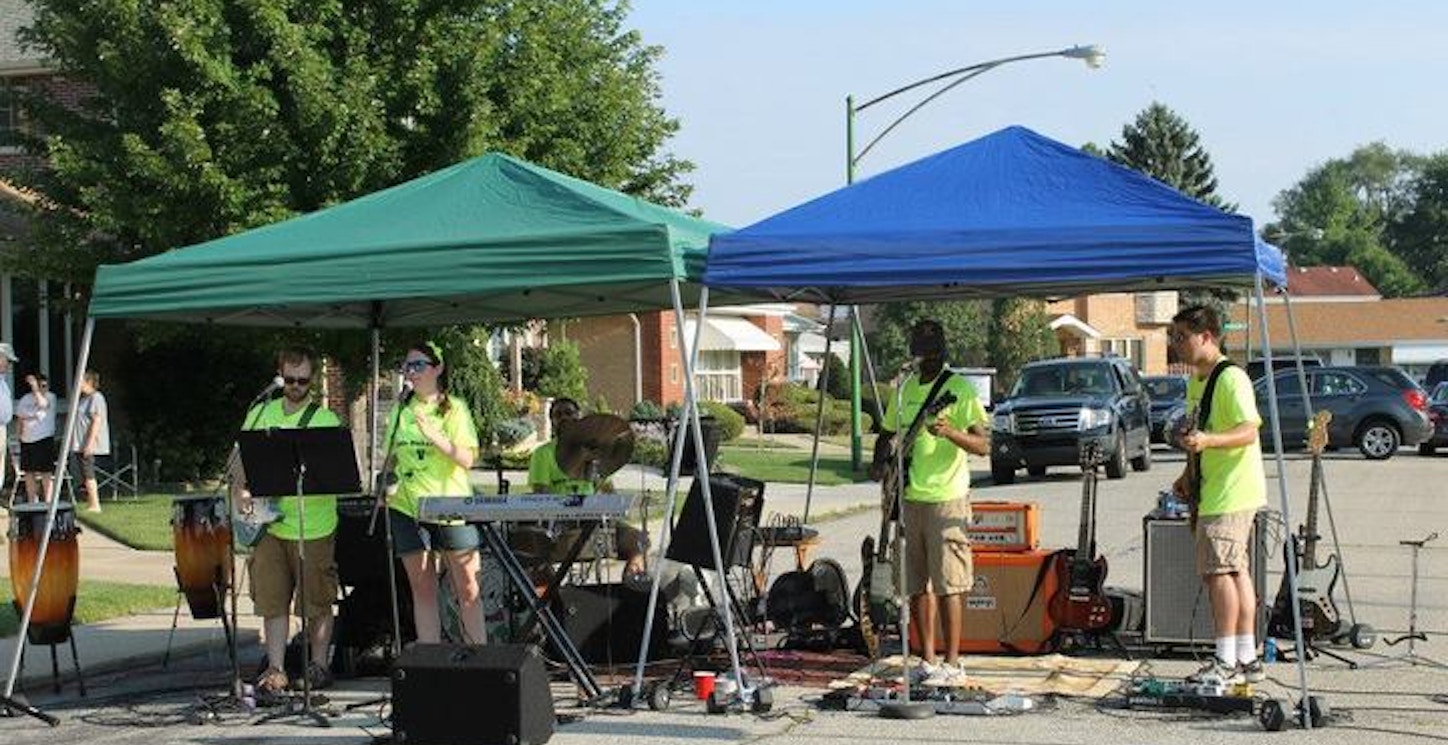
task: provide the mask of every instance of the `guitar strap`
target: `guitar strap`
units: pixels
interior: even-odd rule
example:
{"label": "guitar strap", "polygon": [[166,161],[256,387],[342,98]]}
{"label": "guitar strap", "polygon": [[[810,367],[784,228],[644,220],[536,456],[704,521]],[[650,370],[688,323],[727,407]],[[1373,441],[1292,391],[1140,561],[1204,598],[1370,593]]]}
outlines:
{"label": "guitar strap", "polygon": [[951,371],[947,369],[943,369],[936,379],[926,398],[922,403],[915,416],[906,430],[906,433],[916,428],[922,420],[926,412],[942,389],[948,378],[952,375]]}
{"label": "guitar strap", "polygon": [[320,409],[320,405],[315,402],[311,402],[304,411],[297,424],[297,428],[304,429],[308,427],[313,418]]}
{"label": "guitar strap", "polygon": [[[1224,358],[1215,365],[1207,379],[1198,408],[1197,424],[1200,429],[1205,427],[1211,412],[1216,385],[1221,374],[1228,368],[1235,364],[1230,359]],[[1200,454],[1194,454],[1189,455],[1194,458],[1196,466],[1193,470],[1193,475],[1195,482],[1193,486],[1195,494],[1201,495],[1202,469],[1200,465]]]}

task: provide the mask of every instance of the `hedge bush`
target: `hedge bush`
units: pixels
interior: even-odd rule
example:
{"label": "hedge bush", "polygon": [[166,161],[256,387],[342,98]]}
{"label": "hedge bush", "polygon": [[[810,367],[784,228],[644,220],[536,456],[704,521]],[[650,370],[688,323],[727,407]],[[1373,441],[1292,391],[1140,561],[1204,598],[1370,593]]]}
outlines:
{"label": "hedge bush", "polygon": [[745,421],[744,417],[726,404],[713,401],[703,401],[701,405],[701,415],[711,416],[719,427],[721,435],[721,442],[732,441],[741,435],[745,426]]}

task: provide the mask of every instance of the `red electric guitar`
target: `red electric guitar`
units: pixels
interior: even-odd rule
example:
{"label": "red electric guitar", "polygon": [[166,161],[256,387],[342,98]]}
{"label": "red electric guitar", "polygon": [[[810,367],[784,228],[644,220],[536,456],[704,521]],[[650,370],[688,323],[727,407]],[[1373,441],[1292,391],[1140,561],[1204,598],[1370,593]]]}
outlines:
{"label": "red electric guitar", "polygon": [[1077,545],[1069,562],[1057,562],[1056,570],[1060,578],[1060,589],[1050,603],[1048,611],[1062,631],[1091,633],[1106,629],[1111,624],[1111,606],[1103,591],[1108,568],[1106,559],[1096,553],[1095,530],[1095,506],[1097,486],[1097,467],[1102,459],[1102,447],[1097,441],[1083,444],[1080,464],[1083,471],[1083,490],[1079,536]]}

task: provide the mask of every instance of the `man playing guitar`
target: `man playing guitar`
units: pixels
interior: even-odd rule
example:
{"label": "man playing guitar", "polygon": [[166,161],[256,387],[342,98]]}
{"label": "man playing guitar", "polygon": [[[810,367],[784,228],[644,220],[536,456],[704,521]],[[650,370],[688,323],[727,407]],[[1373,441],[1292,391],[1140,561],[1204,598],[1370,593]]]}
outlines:
{"label": "man playing guitar", "polygon": [[[990,441],[985,411],[969,382],[944,370],[945,341],[942,326],[933,320],[921,320],[910,330],[910,352],[920,358],[919,370],[903,383],[900,407],[892,396],[885,414],[871,472],[878,479],[890,457],[889,436],[909,425],[930,399],[950,392],[957,399],[928,422],[907,453],[906,485],[901,506],[906,553],[904,558],[913,619],[919,624],[925,682],[932,685],[953,685],[963,677],[958,661],[964,611],[963,595],[973,587],[973,575],[968,533],[971,516],[968,494],[971,477],[967,454],[989,455]],[[936,612],[940,612],[945,639],[945,664],[936,663]],[[937,387],[938,376],[949,376]]]}
{"label": "man playing guitar", "polygon": [[1261,422],[1248,374],[1227,360],[1221,350],[1221,322],[1216,312],[1207,306],[1192,306],[1174,316],[1169,338],[1179,360],[1195,368],[1188,385],[1187,403],[1196,427],[1182,436],[1180,445],[1188,452],[1188,466],[1172,488],[1192,505],[1197,571],[1202,577],[1211,603],[1215,644],[1215,657],[1188,680],[1217,676],[1225,683],[1256,682],[1266,677],[1257,653],[1254,633],[1257,598],[1250,573],[1248,547],[1255,513],[1266,504],[1266,485],[1258,432]]}

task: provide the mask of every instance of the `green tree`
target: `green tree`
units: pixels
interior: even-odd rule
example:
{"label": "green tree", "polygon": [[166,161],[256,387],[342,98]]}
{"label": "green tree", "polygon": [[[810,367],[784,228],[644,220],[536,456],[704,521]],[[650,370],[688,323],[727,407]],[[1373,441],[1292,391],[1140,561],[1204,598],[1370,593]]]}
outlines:
{"label": "green tree", "polygon": [[372,0],[305,2],[298,0],[214,0],[192,3],[138,3],[131,0],[32,0],[35,23],[21,34],[32,50],[53,61],[62,76],[93,86],[94,96],[76,108],[58,106],[38,90],[21,102],[39,135],[23,142],[43,167],[14,177],[43,195],[33,246],[8,252],[5,263],[51,277],[88,282],[97,263],[129,260],[243,230],[364,194],[489,150],[507,152],[597,183],[677,206],[689,193],[678,178],[692,167],[662,149],[678,125],[660,109],[656,61],[661,51],[623,27],[628,5],[600,0],[521,3],[504,0]]}
{"label": "green tree", "polygon": [[1021,369],[1027,362],[1052,356],[1058,351],[1057,341],[1049,325],[1049,318],[1042,301],[1025,298],[1003,298],[992,301],[988,348],[991,365],[997,369],[994,394],[1001,395],[1013,385]]}
{"label": "green tree", "polygon": [[489,328],[480,326],[455,326],[440,330],[433,338],[446,349],[451,392],[467,402],[485,452],[490,450],[497,442],[498,428],[516,417],[504,398],[504,380],[488,352]]}
{"label": "green tree", "polygon": [[[1309,171],[1296,185],[1280,193],[1273,201],[1279,219],[1262,230],[1265,238],[1278,242],[1298,266],[1355,265],[1386,297],[1401,296],[1422,291],[1425,279],[1434,280],[1431,241],[1422,239],[1426,234],[1405,226],[1432,212],[1433,188],[1422,188],[1429,160],[1405,151],[1395,151],[1379,142],[1357,148],[1347,158],[1333,159]],[[1426,200],[1419,209],[1420,192]]]}
{"label": "green tree", "polygon": [[920,319],[933,319],[941,324],[946,338],[946,359],[949,364],[963,366],[979,366],[987,363],[988,357],[986,346],[989,330],[990,301],[968,300],[964,301],[932,302],[913,301],[881,304],[876,310],[874,330],[869,336],[870,351],[882,382],[891,377],[910,356],[908,346],[909,329]]}
{"label": "green tree", "polygon": [[[1160,102],[1153,102],[1130,123],[1123,127],[1121,142],[1112,140],[1105,156],[1112,161],[1139,171],[1207,204],[1229,212],[1236,211],[1236,205],[1226,202],[1217,192],[1218,183],[1210,156],[1200,141],[1200,136],[1184,118]],[[1237,295],[1229,291],[1205,290],[1186,290],[1181,293],[1183,305],[1206,305],[1214,307],[1222,317],[1226,317],[1227,307]]]}
{"label": "green tree", "polygon": [[1442,153],[1424,161],[1421,170],[1411,182],[1412,204],[1398,220],[1389,227],[1395,252],[1407,266],[1419,273],[1427,287],[1439,291],[1448,291],[1448,153]]}
{"label": "green tree", "polygon": [[1105,155],[1114,162],[1130,167],[1167,184],[1194,198],[1227,211],[1235,211],[1235,206],[1224,201],[1217,193],[1218,183],[1209,154],[1201,144],[1199,135],[1182,117],[1160,102],[1153,102],[1130,123],[1123,127],[1121,142],[1112,140]]}
{"label": "green tree", "polygon": [[578,345],[573,342],[561,340],[552,340],[543,352],[537,390],[538,395],[549,397],[569,397],[582,404],[589,401],[587,386],[588,372],[581,361]]}

